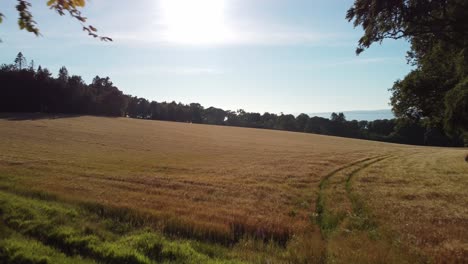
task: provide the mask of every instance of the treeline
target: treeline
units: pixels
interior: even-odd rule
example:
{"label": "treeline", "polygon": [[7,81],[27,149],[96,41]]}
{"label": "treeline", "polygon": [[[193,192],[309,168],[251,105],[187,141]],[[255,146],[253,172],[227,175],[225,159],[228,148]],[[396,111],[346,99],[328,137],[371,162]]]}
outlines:
{"label": "treeline", "polygon": [[90,85],[86,84],[80,76],[74,75],[70,76],[66,68],[62,67],[59,72],[58,77],[54,78],[49,70],[40,66],[36,70],[33,61],[26,67],[26,60],[20,52],[14,62],[14,64],[6,65],[2,65],[0,69],[0,82],[1,86],[0,91],[2,95],[0,101],[0,111],[5,112],[33,112],[83,114],[93,115],[124,116],[127,106],[128,96],[124,95],[118,88],[113,85],[109,78],[105,78],[95,77]]}
{"label": "treeline", "polygon": [[65,67],[60,68],[57,78],[53,77],[49,70],[40,66],[36,69],[33,61],[28,65],[23,55],[19,53],[14,64],[5,64],[0,67],[0,91],[2,95],[0,99],[0,112],[33,112],[117,116],[125,116],[133,118],[171,121],[268,129],[284,130],[382,141],[418,145],[455,146],[463,146],[463,141],[460,135],[450,137],[446,135],[442,129],[428,126],[423,119],[417,120],[406,118],[387,120],[363,121],[347,121],[343,113],[333,113],[329,119],[318,117],[310,117],[304,113],[297,116],[287,114],[259,113],[247,112],[243,110],[231,111],[213,107],[205,108],[197,103],[185,104],[173,102],[158,102],[127,95],[114,86],[108,77],[104,78],[96,76],[90,84],[86,84],[80,76],[70,75]]}

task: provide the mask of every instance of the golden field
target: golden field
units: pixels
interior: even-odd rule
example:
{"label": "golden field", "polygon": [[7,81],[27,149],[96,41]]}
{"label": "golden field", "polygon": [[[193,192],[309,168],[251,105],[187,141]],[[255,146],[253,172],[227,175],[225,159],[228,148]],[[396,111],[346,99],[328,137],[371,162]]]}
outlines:
{"label": "golden field", "polygon": [[[4,204],[8,204],[11,196],[86,209],[100,219],[113,217],[123,221],[138,222],[131,229],[148,228],[172,241],[198,241],[219,247],[222,255],[207,254],[215,260],[263,263],[402,263],[407,262],[468,263],[468,164],[465,160],[468,150],[430,147],[419,147],[290,132],[117,118],[28,115],[3,115],[0,120],[0,193],[5,193]],[[23,231],[20,225],[13,225],[4,213],[5,228],[21,235],[21,239],[37,240],[60,253],[64,251],[61,247]],[[85,250],[70,255],[93,261],[96,256]],[[188,258],[184,263],[197,262]],[[149,261],[159,262],[147,256]],[[104,240],[105,236],[95,235]]]}

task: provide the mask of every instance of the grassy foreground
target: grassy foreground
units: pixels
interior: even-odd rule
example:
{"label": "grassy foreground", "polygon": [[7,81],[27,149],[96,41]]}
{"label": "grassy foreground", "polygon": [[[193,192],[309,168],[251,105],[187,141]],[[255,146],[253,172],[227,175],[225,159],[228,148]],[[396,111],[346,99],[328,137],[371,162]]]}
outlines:
{"label": "grassy foreground", "polygon": [[287,132],[138,120],[122,118],[76,117],[53,118],[41,115],[4,115],[0,119],[0,229],[0,262],[13,263],[403,263],[464,263],[468,258],[468,195],[468,164],[464,160],[467,149],[427,148]]}

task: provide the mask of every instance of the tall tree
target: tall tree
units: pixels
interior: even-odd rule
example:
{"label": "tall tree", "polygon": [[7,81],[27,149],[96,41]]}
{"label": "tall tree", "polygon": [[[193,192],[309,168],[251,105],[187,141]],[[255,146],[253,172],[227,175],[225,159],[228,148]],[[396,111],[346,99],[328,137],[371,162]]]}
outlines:
{"label": "tall tree", "polygon": [[21,53],[23,52],[19,52],[16,57],[14,61],[16,66],[19,70],[22,70],[23,66],[25,66],[27,62],[27,61],[23,54]]}
{"label": "tall tree", "polygon": [[297,116],[296,121],[297,123],[297,127],[298,131],[304,132],[308,121],[309,120],[309,116],[307,114],[301,113],[301,114]]}
{"label": "tall tree", "polygon": [[31,60],[30,64],[29,65],[29,70],[34,72],[35,70],[35,64],[34,60]]}
{"label": "tall tree", "polygon": [[62,66],[59,70],[58,76],[58,80],[63,83],[67,83],[69,78],[69,74],[67,68],[64,66]]}
{"label": "tall tree", "polygon": [[345,117],[344,113],[341,112],[337,114],[338,113],[333,112],[330,117],[330,119],[332,122],[343,123],[346,121],[346,117]]}
{"label": "tall tree", "polygon": [[202,115],[204,108],[200,104],[196,103],[191,103],[190,106],[191,118],[191,122],[196,123],[202,123]]}

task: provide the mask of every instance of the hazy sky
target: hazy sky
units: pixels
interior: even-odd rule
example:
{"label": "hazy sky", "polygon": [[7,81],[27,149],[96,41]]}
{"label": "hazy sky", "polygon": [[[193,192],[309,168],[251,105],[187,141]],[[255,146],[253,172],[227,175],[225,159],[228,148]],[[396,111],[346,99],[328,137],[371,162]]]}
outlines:
{"label": "hazy sky", "polygon": [[28,60],[32,59],[56,73],[61,65],[65,65],[71,73],[81,75],[89,83],[94,75],[109,76],[116,86],[126,93],[158,101],[198,102],[207,107],[214,106],[232,110],[242,108],[247,111],[285,113],[380,109],[389,108],[389,89],[395,80],[403,78],[410,68],[406,63],[405,55],[409,45],[404,41],[385,41],[382,46],[376,45],[359,56],[355,56],[355,47],[362,32],[344,19],[346,11],[352,4],[351,0],[314,1],[308,0],[97,0],[89,2],[83,13],[89,18],[89,23],[97,27],[101,34],[114,38],[113,43],[102,43],[86,36],[78,23],[68,17],[61,17],[46,8],[46,0],[33,1],[33,11],[43,36],[38,38],[27,32],[19,31],[16,22],[18,16],[14,9],[15,1],[1,1],[0,10],[6,17],[0,28],[0,63],[10,63],[21,50]]}

